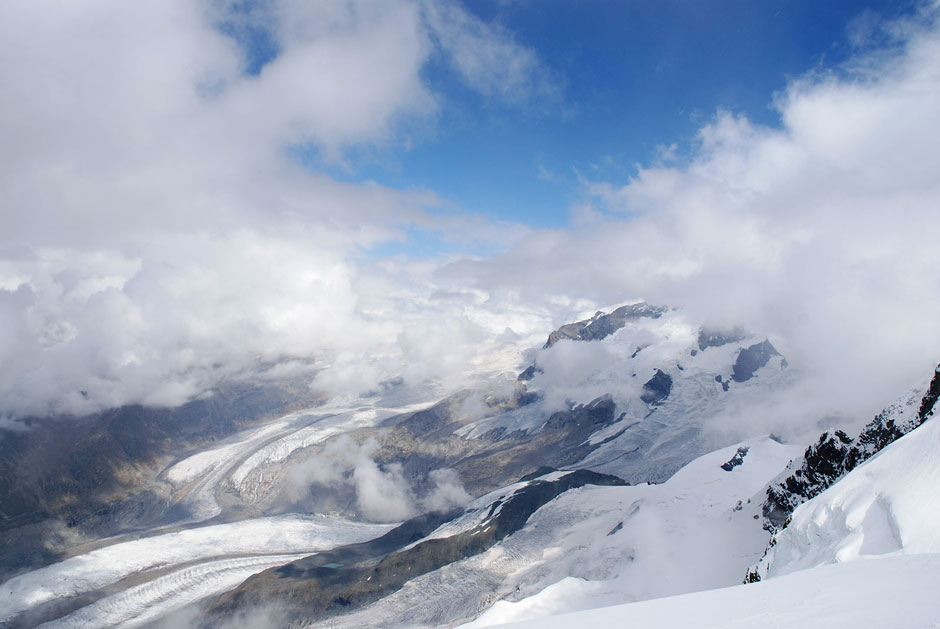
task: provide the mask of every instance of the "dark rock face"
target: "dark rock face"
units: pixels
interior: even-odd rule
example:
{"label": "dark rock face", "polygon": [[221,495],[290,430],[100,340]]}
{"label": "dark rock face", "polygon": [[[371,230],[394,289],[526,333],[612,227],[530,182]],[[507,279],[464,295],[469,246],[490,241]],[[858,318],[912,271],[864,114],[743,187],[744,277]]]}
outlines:
{"label": "dark rock face", "polygon": [[779,529],[785,527],[790,515],[797,506],[822,492],[847,472],[846,464],[853,440],[840,430],[831,433],[823,433],[816,444],[810,446],[806,449],[801,466],[782,481],[769,487],[763,509],[763,514],[773,526]]}
{"label": "dark rock face", "polygon": [[740,351],[733,367],[732,379],[736,382],[744,382],[752,378],[758,369],[766,365],[772,357],[780,355],[769,341],[765,340]]}
{"label": "dark rock face", "polygon": [[193,448],[199,448],[264,419],[314,401],[279,387],[233,385],[218,388],[213,395],[172,409],[126,406],[87,417],[65,417],[27,420],[29,431],[0,434],[0,549],[0,576],[9,570],[38,567],[61,559],[62,532],[95,538],[105,537],[179,516],[167,505],[165,488],[156,476],[171,459]]}
{"label": "dark rock face", "polygon": [[641,396],[641,400],[646,403],[654,406],[662,403],[669,395],[671,391],[673,383],[672,377],[658,369],[653,377],[643,385]]}
{"label": "dark rock face", "polygon": [[27,420],[30,430],[0,435],[0,548],[0,575],[7,568],[37,567],[60,558],[44,540],[56,523],[97,536],[114,535],[124,528],[166,518],[166,500],[151,490],[158,470],[171,458],[194,447],[200,447],[260,420],[291,408],[299,399],[288,391],[271,386],[236,386],[220,387],[213,395],[172,409],[126,406],[83,418],[71,417]]}
{"label": "dark rock face", "polygon": [[900,437],[915,429],[931,416],[940,390],[940,367],[938,367],[927,391],[921,401],[919,412],[913,419],[900,425],[885,412],[880,413],[861,432],[855,440],[840,430],[823,433],[815,444],[807,448],[801,461],[792,463],[788,468],[794,470],[781,480],[770,485],[766,493],[767,497],[762,508],[765,517],[773,528],[781,529],[786,526],[792,513],[798,506],[822,492],[860,464]]}
{"label": "dark rock face", "polygon": [[746,332],[740,328],[734,328],[730,330],[721,330],[702,327],[698,335],[698,346],[699,350],[703,351],[710,347],[719,347],[731,343],[740,341],[747,337]]}
{"label": "dark rock face", "polygon": [[483,521],[467,531],[445,538],[428,539],[410,547],[404,547],[425,537],[441,524],[459,516],[460,512],[429,514],[406,522],[378,539],[311,556],[251,577],[236,589],[219,597],[210,606],[207,627],[223,623],[230,615],[244,609],[265,604],[277,603],[284,607],[289,618],[301,622],[315,621],[359,608],[400,589],[407,581],[457,561],[483,552],[507,536],[521,529],[535,511],[565,491],[587,485],[625,485],[620,478],[579,469],[555,480],[534,480],[505,499],[483,508],[488,512]]}
{"label": "dark rock face", "polygon": [[617,420],[615,404],[610,396],[602,396],[588,404],[553,413],[539,432],[532,435],[513,433],[506,435],[498,442],[484,445],[474,454],[445,464],[457,470],[467,489],[475,494],[502,486],[543,466],[562,468],[574,464],[585,457],[596,445],[586,443],[590,435]]}
{"label": "dark rock face", "polygon": [[921,423],[933,414],[935,405],[940,395],[940,364],[935,370],[935,374],[921,403],[919,410],[918,417]]}
{"label": "dark rock face", "polygon": [[529,381],[533,379],[536,374],[543,373],[542,369],[533,364],[528,367],[518,375],[517,379],[520,381]]}
{"label": "dark rock face", "polygon": [[738,448],[734,456],[728,461],[720,466],[724,470],[728,472],[732,471],[736,467],[743,464],[744,458],[749,451],[749,447],[743,446]]}
{"label": "dark rock face", "polygon": [[615,403],[610,396],[602,396],[589,403],[551,414],[538,432],[507,431],[501,427],[479,438],[466,439],[454,433],[462,425],[460,409],[465,396],[460,393],[428,409],[409,415],[389,420],[376,459],[381,465],[400,464],[408,480],[419,485],[430,471],[442,467],[450,467],[457,471],[467,491],[475,496],[505,485],[544,466],[563,468],[574,465],[600,444],[586,443],[590,435],[618,420]]}
{"label": "dark rock face", "polygon": [[543,349],[550,347],[560,340],[566,339],[577,340],[599,340],[604,338],[624,327],[628,321],[644,317],[659,318],[667,309],[653,306],[643,302],[635,304],[622,306],[608,314],[599,311],[590,319],[563,325],[557,330],[551,333]]}

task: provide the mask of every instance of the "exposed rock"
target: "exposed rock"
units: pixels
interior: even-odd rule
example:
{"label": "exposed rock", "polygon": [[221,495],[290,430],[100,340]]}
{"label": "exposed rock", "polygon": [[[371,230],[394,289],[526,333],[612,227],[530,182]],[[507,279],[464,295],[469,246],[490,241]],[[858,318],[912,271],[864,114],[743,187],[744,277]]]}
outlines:
{"label": "exposed rock", "polygon": [[937,401],[940,396],[940,365],[938,365],[933,378],[923,399],[919,408],[918,416],[921,424],[929,417],[933,415],[935,406]]}
{"label": "exposed rock", "polygon": [[839,429],[832,433],[826,432],[822,434],[816,444],[810,446],[806,449],[800,467],[785,478],[767,489],[767,498],[763,506],[763,514],[774,527],[779,529],[785,526],[793,510],[803,502],[822,492],[847,472],[846,464],[852,450],[853,439]]}
{"label": "exposed rock", "polygon": [[854,440],[841,430],[823,433],[815,444],[807,448],[802,459],[790,464],[784,474],[767,488],[767,496],[762,509],[770,527],[778,530],[785,527],[791,514],[799,505],[822,492],[846,474],[891,443],[919,426],[932,415],[940,387],[940,367],[938,367],[927,391],[921,399],[918,413],[911,419],[899,424],[896,419],[904,409],[901,405],[892,405],[877,415]]}
{"label": "exposed rock", "polygon": [[599,340],[605,338],[625,326],[628,321],[644,317],[657,318],[666,312],[665,308],[650,305],[644,302],[622,306],[608,314],[599,311],[590,319],[580,321],[563,325],[557,330],[551,333],[542,349],[550,347],[560,340],[566,339],[577,340]]}
{"label": "exposed rock", "polygon": [[520,381],[528,381],[532,380],[536,374],[544,373],[542,369],[533,364],[528,367],[518,375],[517,379]]}
{"label": "exposed rock", "polygon": [[466,394],[458,394],[420,412],[390,420],[381,439],[382,448],[376,454],[376,461],[383,465],[400,464],[407,479],[420,486],[432,470],[447,466],[457,470],[466,489],[474,496],[505,485],[513,480],[547,466],[562,468],[573,465],[601,444],[587,442],[592,434],[618,420],[615,404],[610,396],[602,396],[587,404],[552,413],[538,432],[496,430],[476,439],[466,439],[453,433],[462,425],[461,409]]}
{"label": "exposed rock", "polygon": [[579,469],[554,480],[535,479],[506,498],[483,508],[487,513],[482,522],[463,532],[447,537],[421,540],[443,523],[458,517],[462,512],[428,514],[408,521],[378,539],[314,555],[255,575],[234,590],[219,597],[210,604],[207,626],[215,626],[241,610],[267,604],[277,604],[291,621],[307,622],[319,620],[362,607],[399,589],[408,581],[452,563],[483,552],[522,527],[536,510],[565,491],[586,485],[625,485],[624,481],[616,477]]}
{"label": "exposed rock", "polygon": [[743,464],[744,458],[750,449],[746,445],[738,448],[734,456],[728,461],[720,466],[724,470],[729,472],[739,465]]}
{"label": "exposed rock", "polygon": [[763,341],[750,346],[740,351],[733,367],[732,379],[736,382],[744,382],[752,378],[759,369],[767,364],[772,357],[781,355],[767,339]]}
{"label": "exposed rock", "polygon": [[671,376],[658,369],[653,377],[643,385],[641,396],[642,401],[653,406],[661,404],[669,395],[671,391],[673,383]]}
{"label": "exposed rock", "polygon": [[698,346],[699,350],[703,351],[710,347],[717,347],[732,343],[738,342],[746,338],[747,334],[742,328],[736,327],[729,330],[722,330],[703,327],[699,329],[698,340]]}

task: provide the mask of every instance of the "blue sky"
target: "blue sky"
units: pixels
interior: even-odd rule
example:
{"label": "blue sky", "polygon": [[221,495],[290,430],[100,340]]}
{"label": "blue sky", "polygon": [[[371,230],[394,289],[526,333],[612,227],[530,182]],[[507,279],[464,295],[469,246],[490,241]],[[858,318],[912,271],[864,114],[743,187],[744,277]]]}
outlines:
{"label": "blue sky", "polygon": [[[626,183],[639,165],[654,162],[665,147],[676,143],[680,159],[700,128],[721,109],[744,115],[758,123],[773,126],[779,121],[772,97],[789,79],[814,70],[831,71],[857,51],[847,32],[867,17],[892,18],[911,10],[912,3],[851,0],[799,0],[694,2],[689,0],[660,1],[514,2],[490,0],[466,3],[464,7],[488,23],[504,26],[518,43],[536,51],[559,91],[520,105],[494,102],[465,87],[444,63],[431,63],[424,73],[444,104],[432,129],[414,129],[407,146],[393,141],[388,147],[348,153],[343,169],[310,158],[311,165],[351,181],[372,180],[396,187],[427,187],[452,204],[450,210],[478,213],[539,228],[568,226],[570,207],[580,197],[584,179]],[[439,250],[414,232],[404,250],[418,255]],[[394,252],[400,244],[382,247],[382,253]]]}

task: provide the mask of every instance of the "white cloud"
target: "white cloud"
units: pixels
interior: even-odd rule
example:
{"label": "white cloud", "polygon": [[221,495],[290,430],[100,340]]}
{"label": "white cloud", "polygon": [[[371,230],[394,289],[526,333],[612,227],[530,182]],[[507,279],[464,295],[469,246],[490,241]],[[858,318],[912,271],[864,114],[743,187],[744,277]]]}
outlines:
{"label": "white cloud", "polygon": [[281,53],[262,69],[258,77],[241,81],[220,97],[231,110],[227,113],[266,135],[271,134],[286,143],[314,142],[334,156],[344,145],[386,139],[396,118],[403,115],[425,115],[435,110],[434,102],[419,73],[431,50],[417,5],[407,2],[365,2],[360,0],[338,3],[314,3],[285,0],[273,4],[276,37],[282,48]]}
{"label": "white cloud", "polygon": [[469,498],[456,471],[448,468],[430,471],[427,487],[422,490],[420,498],[404,476],[401,465],[394,463],[380,467],[373,458],[380,445],[373,436],[359,445],[345,434],[327,444],[321,453],[290,469],[288,488],[290,499],[301,499],[313,486],[320,485],[337,488],[348,487],[354,490],[358,512],[369,520],[380,522],[402,521],[421,512],[446,510],[466,504]]}
{"label": "white cloud", "polygon": [[[842,71],[796,79],[778,99],[782,126],[772,129],[722,111],[700,131],[698,147],[687,166],[644,167],[625,185],[603,182],[586,182],[586,203],[592,218],[570,232],[540,232],[529,235],[501,257],[452,265],[444,273],[485,291],[513,291],[531,305],[546,304],[546,296],[570,293],[602,303],[618,303],[633,297],[686,308],[692,316],[722,323],[738,323],[778,338],[787,345],[791,364],[808,368],[815,379],[812,413],[839,411],[867,416],[940,361],[940,283],[935,270],[940,267],[940,211],[940,167],[935,150],[940,144],[940,35],[932,9],[918,20],[894,29],[904,33],[903,47],[856,60]],[[524,273],[507,273],[505,269],[525,269]]]}
{"label": "white cloud", "polygon": [[[700,147],[685,166],[663,160],[626,183],[587,182],[573,230],[529,231],[521,226],[426,210],[440,204],[433,192],[344,183],[302,167],[287,156],[285,146],[309,143],[326,158],[342,162],[346,149],[394,144],[407,121],[433,122],[442,101],[421,74],[432,59],[448,59],[459,77],[486,97],[521,106],[557,94],[557,83],[535,54],[504,31],[447,2],[272,2],[256,19],[271,32],[281,51],[256,76],[244,74],[244,52],[213,26],[230,5],[169,2],[36,2],[3,4],[0,15],[0,137],[0,395],[8,421],[27,413],[86,412],[129,402],[175,404],[225,379],[251,376],[260,365],[280,361],[308,375],[330,393],[355,395],[394,375],[446,389],[466,382],[466,375],[519,366],[522,348],[542,343],[546,331],[584,311],[639,298],[685,307],[706,319],[740,323],[787,340],[792,361],[832,375],[821,382],[836,403],[879,404],[936,360],[940,349],[936,199],[940,198],[936,146],[940,145],[940,39],[932,14],[882,27],[896,39],[889,52],[873,52],[837,73],[798,79],[777,99],[783,125],[771,129],[723,112],[700,131]],[[366,261],[363,249],[403,236],[409,225],[470,247],[482,240],[508,252],[485,259]]]}
{"label": "white cloud", "polygon": [[[130,402],[177,404],[225,379],[251,376],[259,365],[288,360],[292,370],[323,369],[317,384],[331,392],[356,394],[408,369],[408,362],[426,355],[419,342],[445,343],[432,334],[461,334],[447,343],[465,361],[489,327],[469,321],[467,305],[432,296],[441,287],[428,284],[429,268],[415,269],[410,279],[362,261],[361,251],[385,240],[401,238],[406,225],[441,232],[448,241],[504,247],[525,232],[519,225],[494,225],[475,217],[441,217],[425,210],[440,203],[432,192],[397,190],[374,184],[345,184],[292,162],[287,147],[307,145],[341,164],[346,149],[397,143],[400,124],[415,119],[433,122],[438,103],[422,74],[435,46],[451,45],[445,35],[429,32],[427,5],[408,1],[312,3],[285,0],[263,4],[245,15],[224,2],[98,0],[81,4],[42,0],[0,8],[0,83],[0,206],[0,315],[6,324],[0,334],[0,390],[6,414],[85,412]],[[243,20],[270,32],[280,51],[255,75],[245,74],[245,51],[215,27],[224,21]],[[444,353],[414,376],[451,377],[465,366]],[[503,33],[469,21],[479,44],[513,52]],[[453,323],[429,335],[420,322],[440,315]],[[425,300],[425,309],[399,309],[414,299]],[[440,3],[434,7],[450,15],[463,14]]]}
{"label": "white cloud", "polygon": [[497,98],[510,105],[532,104],[539,99],[556,100],[560,93],[560,79],[544,66],[534,51],[516,41],[510,32],[496,25],[484,23],[456,3],[427,0],[422,5],[432,32],[465,82],[471,87],[486,96]]}
{"label": "white cloud", "polygon": [[464,506],[469,503],[471,498],[464,488],[456,471],[448,468],[443,468],[432,471],[429,476],[433,486],[432,490],[422,501],[422,508],[427,512],[442,511]]}

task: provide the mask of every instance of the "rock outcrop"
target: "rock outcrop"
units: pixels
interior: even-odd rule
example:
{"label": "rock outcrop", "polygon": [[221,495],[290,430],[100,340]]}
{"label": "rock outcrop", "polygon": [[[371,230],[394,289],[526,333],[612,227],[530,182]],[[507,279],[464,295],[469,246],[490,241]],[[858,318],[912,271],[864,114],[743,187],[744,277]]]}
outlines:
{"label": "rock outcrop", "polygon": [[215,626],[242,610],[274,604],[289,621],[310,622],[357,609],[400,589],[409,580],[468,557],[482,553],[507,536],[521,529],[535,511],[562,493],[586,485],[625,485],[624,480],[585,469],[531,480],[505,497],[477,509],[480,516],[472,527],[450,536],[428,538],[440,525],[466,514],[459,512],[428,514],[408,521],[378,539],[311,556],[255,575],[234,590],[210,603],[206,626]]}
{"label": "rock outcrop", "polygon": [[603,339],[625,326],[628,321],[644,317],[659,318],[667,309],[650,305],[644,302],[640,302],[635,304],[622,306],[608,314],[598,311],[592,318],[563,325],[550,334],[542,349],[550,347],[560,340],[567,339],[585,341]]}
{"label": "rock outcrop", "polygon": [[891,443],[919,426],[932,415],[940,392],[940,366],[938,366],[927,390],[923,395],[914,394],[893,404],[880,413],[853,439],[840,429],[823,433],[816,443],[807,448],[802,459],[791,463],[781,477],[768,487],[762,511],[770,527],[778,530],[785,527],[791,514],[799,505],[822,492],[846,474]]}

